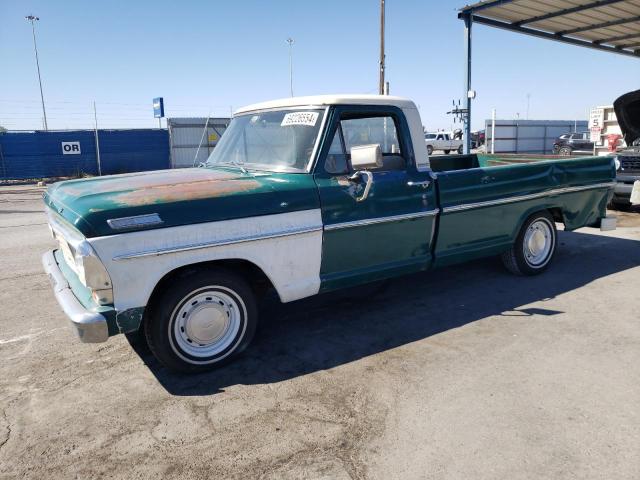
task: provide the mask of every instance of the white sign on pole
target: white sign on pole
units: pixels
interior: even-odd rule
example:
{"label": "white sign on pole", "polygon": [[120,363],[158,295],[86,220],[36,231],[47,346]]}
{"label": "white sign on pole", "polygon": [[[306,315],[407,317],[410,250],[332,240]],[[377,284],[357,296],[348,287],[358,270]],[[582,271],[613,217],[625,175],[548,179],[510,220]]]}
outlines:
{"label": "white sign on pole", "polygon": [[61,142],[62,146],[62,153],[66,155],[69,154],[81,154],[80,142],[78,141],[73,141],[71,142]]}
{"label": "white sign on pole", "polygon": [[604,120],[604,109],[595,107],[591,109],[589,121],[590,141],[596,144],[602,144],[601,134],[602,132]]}
{"label": "white sign on pole", "polygon": [[634,183],[630,199],[630,203],[633,205],[640,205],[640,180],[636,180]]}

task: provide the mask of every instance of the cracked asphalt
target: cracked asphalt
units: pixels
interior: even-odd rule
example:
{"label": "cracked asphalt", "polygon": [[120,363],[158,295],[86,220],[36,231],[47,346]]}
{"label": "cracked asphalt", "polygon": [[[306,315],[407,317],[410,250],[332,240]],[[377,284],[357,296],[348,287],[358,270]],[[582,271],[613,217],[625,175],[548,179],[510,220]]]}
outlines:
{"label": "cracked asphalt", "polygon": [[39,264],[41,253],[53,246],[40,202],[41,188],[17,185],[0,188],[0,478],[88,479],[258,478],[271,479],[639,479],[640,471],[640,213],[620,214],[620,229],[604,233],[591,229],[560,233],[560,249],[549,272],[535,278],[515,278],[494,258],[286,305],[266,300],[255,344],[234,364],[209,374],[182,377],[166,373],[141,345],[131,346],[123,335],[102,344],[83,345],[73,337]]}

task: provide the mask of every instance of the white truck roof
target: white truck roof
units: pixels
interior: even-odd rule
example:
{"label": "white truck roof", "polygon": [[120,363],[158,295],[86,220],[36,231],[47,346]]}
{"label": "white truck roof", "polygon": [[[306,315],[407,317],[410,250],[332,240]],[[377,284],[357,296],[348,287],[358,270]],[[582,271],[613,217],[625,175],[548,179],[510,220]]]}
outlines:
{"label": "white truck roof", "polygon": [[259,103],[253,104],[239,109],[233,114],[240,114],[259,110],[306,106],[348,105],[381,105],[398,107],[402,110],[407,121],[413,145],[416,162],[418,169],[429,169],[429,162],[420,115],[413,101],[402,97],[382,95],[342,94],[324,95],[293,97]]}
{"label": "white truck roof", "polygon": [[402,97],[382,95],[334,94],[336,95],[323,95],[294,97],[286,98],[253,104],[241,108],[235,111],[235,114],[239,114],[257,110],[292,107],[298,106],[352,104],[359,105],[389,105],[404,109],[416,109],[414,102],[408,99]]}

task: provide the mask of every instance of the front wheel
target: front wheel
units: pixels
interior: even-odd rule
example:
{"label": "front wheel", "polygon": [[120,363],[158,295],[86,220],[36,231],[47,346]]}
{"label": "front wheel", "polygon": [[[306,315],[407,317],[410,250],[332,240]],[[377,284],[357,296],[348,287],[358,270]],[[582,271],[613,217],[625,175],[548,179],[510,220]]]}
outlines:
{"label": "front wheel", "polygon": [[557,239],[557,232],[554,220],[550,213],[545,211],[531,215],[524,223],[513,245],[510,250],[502,254],[502,260],[506,268],[512,273],[519,275],[535,275],[543,272],[548,266],[556,251]]}
{"label": "front wheel", "polygon": [[171,370],[183,372],[195,372],[209,370],[226,363],[246,348],[254,336],[257,324],[257,307],[252,289],[242,277],[223,269],[197,271],[181,276],[165,291],[161,295],[156,305],[152,305],[149,317],[145,323],[145,334],[149,347],[158,360],[165,366]]}
{"label": "front wheel", "polygon": [[432,146],[431,145],[427,145],[427,151],[428,155],[432,155],[434,150]]}
{"label": "front wheel", "polygon": [[463,147],[464,146],[460,145],[457,150],[458,155],[459,154],[463,154]]}

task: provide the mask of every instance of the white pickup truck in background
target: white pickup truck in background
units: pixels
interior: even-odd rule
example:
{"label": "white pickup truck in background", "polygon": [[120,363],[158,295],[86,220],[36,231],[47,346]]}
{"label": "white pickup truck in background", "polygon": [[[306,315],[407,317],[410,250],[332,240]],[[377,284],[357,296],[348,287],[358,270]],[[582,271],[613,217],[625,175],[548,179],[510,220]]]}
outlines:
{"label": "white pickup truck in background", "polygon": [[463,153],[463,139],[455,139],[453,134],[450,132],[435,132],[431,133],[427,132],[425,135],[425,141],[428,154],[431,155],[434,151],[439,150],[443,151],[446,155],[452,151],[456,151],[459,155]]}

